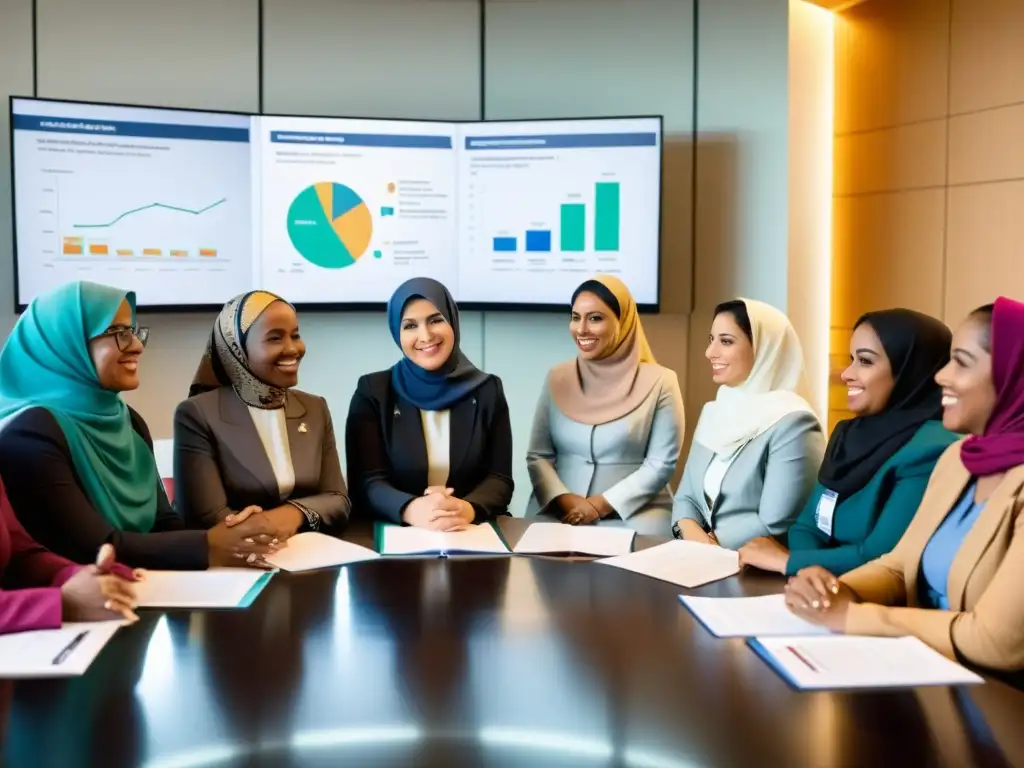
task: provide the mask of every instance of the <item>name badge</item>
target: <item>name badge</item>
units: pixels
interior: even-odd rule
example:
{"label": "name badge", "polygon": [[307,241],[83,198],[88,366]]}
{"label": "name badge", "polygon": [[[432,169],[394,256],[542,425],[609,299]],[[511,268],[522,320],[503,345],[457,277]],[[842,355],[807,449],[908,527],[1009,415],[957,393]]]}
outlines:
{"label": "name badge", "polygon": [[835,492],[827,489],[821,496],[817,503],[815,516],[818,529],[827,536],[832,537],[834,511],[837,501],[839,495]]}

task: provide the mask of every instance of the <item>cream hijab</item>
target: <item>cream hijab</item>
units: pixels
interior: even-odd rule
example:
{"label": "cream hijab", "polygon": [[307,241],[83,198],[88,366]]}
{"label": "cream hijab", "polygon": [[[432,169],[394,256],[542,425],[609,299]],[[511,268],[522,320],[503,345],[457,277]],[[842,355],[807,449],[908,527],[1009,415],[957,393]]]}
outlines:
{"label": "cream hijab", "polygon": [[722,457],[731,455],[791,413],[806,412],[815,415],[811,405],[798,392],[807,391],[801,343],[788,318],[776,308],[762,302],[741,298],[747,309],[753,335],[754,362],[748,378],[736,387],[720,386],[715,400],[704,405],[693,439]]}
{"label": "cream hijab", "polygon": [[619,306],[619,327],[617,335],[607,354],[598,359],[588,360],[578,357],[555,366],[549,374],[548,385],[555,404],[569,419],[589,425],[598,425],[614,421],[633,411],[644,401],[661,377],[661,368],[657,364],[646,339],[634,299],[623,282],[614,276],[601,275],[593,279],[614,296]]}

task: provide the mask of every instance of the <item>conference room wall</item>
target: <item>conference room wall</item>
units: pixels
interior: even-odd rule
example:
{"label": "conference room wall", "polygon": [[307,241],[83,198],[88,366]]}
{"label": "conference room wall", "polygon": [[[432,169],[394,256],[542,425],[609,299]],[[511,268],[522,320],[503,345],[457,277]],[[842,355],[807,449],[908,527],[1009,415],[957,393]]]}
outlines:
{"label": "conference room wall", "polygon": [[836,135],[835,155],[831,422],[845,417],[845,388],[837,377],[846,364],[851,326],[863,311],[900,304],[932,314],[954,327],[972,308],[1003,294],[1024,299],[1024,275],[1020,257],[1024,233],[1024,50],[1024,5],[1016,0],[868,0],[837,17]]}
{"label": "conference room wall", "polygon": [[[739,292],[786,306],[786,0],[722,0],[701,4],[698,67],[694,67],[693,0],[601,0],[584,4],[571,0],[536,3],[466,0],[264,0],[262,40],[257,0],[88,0],[36,0],[36,68],[33,73],[32,0],[6,0],[0,7],[0,28],[9,42],[0,48],[1,93],[33,94],[37,96],[257,111],[423,118],[533,117],[628,113],[665,113],[667,130],[662,287],[664,314],[645,320],[658,359],[675,369],[686,386],[689,432],[711,390],[702,354],[710,304]],[[565,314],[467,313],[462,324],[466,353],[507,381],[516,441],[516,512],[521,512],[530,489],[523,458],[535,400],[549,365],[573,355]],[[380,314],[306,313],[302,322],[311,352],[303,371],[302,386],[327,396],[340,429],[358,375],[392,364],[397,355]],[[172,409],[183,396],[208,335],[212,315],[147,315],[153,334],[143,369],[143,387],[127,399],[144,414],[157,437],[170,437]],[[0,288],[7,303],[12,295],[7,145],[0,174]],[[4,332],[14,320],[9,302],[3,314]],[[695,296],[699,323],[688,323]],[[694,102],[699,139],[693,152]],[[691,349],[699,365],[687,371]]]}

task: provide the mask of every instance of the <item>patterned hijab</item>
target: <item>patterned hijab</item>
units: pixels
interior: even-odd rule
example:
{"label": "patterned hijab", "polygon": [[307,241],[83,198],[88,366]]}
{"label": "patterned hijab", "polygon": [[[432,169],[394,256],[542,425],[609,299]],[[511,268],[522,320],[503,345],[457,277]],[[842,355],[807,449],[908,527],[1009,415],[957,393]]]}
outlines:
{"label": "patterned hijab", "polygon": [[247,334],[255,322],[272,303],[285,300],[275,294],[259,290],[240,295],[226,303],[216,319],[208,346],[193,379],[189,392],[190,397],[222,387],[231,387],[240,399],[248,406],[268,410],[284,407],[286,398],[286,390],[264,383],[251,371],[245,346]]}

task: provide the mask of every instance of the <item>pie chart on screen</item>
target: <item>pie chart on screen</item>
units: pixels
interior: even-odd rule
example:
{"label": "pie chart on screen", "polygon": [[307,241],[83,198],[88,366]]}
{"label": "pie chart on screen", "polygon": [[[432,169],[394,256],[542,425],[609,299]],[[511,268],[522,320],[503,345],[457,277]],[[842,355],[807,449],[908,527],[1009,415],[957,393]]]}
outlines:
{"label": "pie chart on screen", "polygon": [[288,213],[288,233],[293,246],[309,262],[322,268],[335,269],[353,265],[366,251],[371,241],[373,225],[370,211],[364,200],[352,189],[342,184],[333,182],[319,182],[304,189],[291,203]]}

